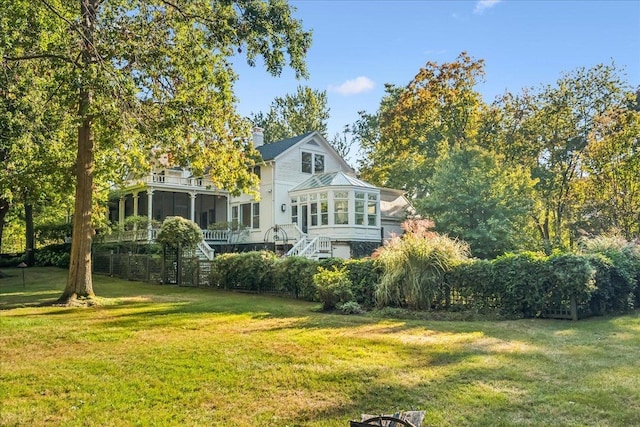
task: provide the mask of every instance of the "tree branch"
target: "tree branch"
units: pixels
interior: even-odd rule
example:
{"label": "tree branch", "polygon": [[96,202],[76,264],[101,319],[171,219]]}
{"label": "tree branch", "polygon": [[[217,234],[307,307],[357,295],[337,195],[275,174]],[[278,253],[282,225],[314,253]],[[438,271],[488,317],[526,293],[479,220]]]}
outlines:
{"label": "tree branch", "polygon": [[78,65],[78,63],[72,59],[66,57],[61,55],[48,53],[40,53],[36,54],[33,54],[17,57],[2,56],[2,61],[9,61],[14,62],[26,60],[39,59],[58,59],[71,64]]}

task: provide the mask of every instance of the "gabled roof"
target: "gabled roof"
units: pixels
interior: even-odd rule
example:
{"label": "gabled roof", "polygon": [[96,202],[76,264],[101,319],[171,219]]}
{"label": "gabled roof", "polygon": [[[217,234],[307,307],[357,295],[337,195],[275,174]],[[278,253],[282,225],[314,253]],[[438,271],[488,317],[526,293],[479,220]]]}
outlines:
{"label": "gabled roof", "polygon": [[264,161],[274,160],[273,159],[287,150],[313,133],[314,132],[306,132],[308,133],[294,137],[270,143],[265,144],[256,148],[260,153]]}
{"label": "gabled roof", "polygon": [[371,189],[375,189],[379,188],[370,184],[355,177],[349,175],[339,170],[338,172],[334,172],[314,175],[302,183],[289,190],[291,192],[302,190],[306,190],[327,187],[342,187],[347,186]]}

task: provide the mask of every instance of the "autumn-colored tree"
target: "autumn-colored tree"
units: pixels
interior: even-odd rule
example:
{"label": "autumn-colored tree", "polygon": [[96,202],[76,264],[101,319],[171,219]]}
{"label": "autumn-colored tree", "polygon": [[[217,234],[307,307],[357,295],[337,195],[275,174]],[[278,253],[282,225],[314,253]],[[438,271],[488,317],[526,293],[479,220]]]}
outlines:
{"label": "autumn-colored tree", "polygon": [[177,165],[190,165],[197,174],[209,169],[214,184],[235,194],[257,186],[257,177],[247,171],[258,156],[250,142],[250,126],[236,111],[232,87],[236,77],[227,58],[243,51],[251,65],[261,56],[269,73],[278,75],[287,63],[302,77],[307,75],[304,60],[311,36],[292,15],[292,9],[285,0],[241,0],[218,2],[203,0],[187,0],[176,2],[161,0],[79,0],[72,2],[59,1],[0,0],[0,63],[4,71],[17,63],[33,63],[49,69],[49,78],[57,83],[57,90],[50,92],[77,124],[75,176],[75,203],[69,280],[60,300],[66,303],[93,295],[90,258],[93,233],[94,192],[101,190],[108,181],[117,181],[127,172],[145,173],[149,167],[150,153],[171,153]]}
{"label": "autumn-colored tree", "polygon": [[484,76],[483,60],[475,60],[463,51],[454,62],[439,64],[429,61],[406,87],[387,86],[387,93],[376,116],[361,115],[367,122],[354,125],[356,132],[362,128],[362,124],[377,125],[380,131],[375,140],[365,142],[365,153],[369,158],[363,162],[362,177],[378,185],[406,189],[411,196],[424,197],[429,191],[428,179],[433,173],[437,159],[454,149],[473,143],[477,134],[480,112],[484,105],[480,94],[474,88]]}

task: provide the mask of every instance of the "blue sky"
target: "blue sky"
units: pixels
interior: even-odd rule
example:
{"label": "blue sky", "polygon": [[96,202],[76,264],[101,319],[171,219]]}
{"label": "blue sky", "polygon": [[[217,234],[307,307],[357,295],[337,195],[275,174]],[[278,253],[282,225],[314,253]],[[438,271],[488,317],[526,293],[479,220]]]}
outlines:
{"label": "blue sky", "polygon": [[448,1],[440,0],[386,1],[290,0],[305,28],[313,30],[313,44],[307,55],[310,79],[298,81],[292,72],[287,70],[278,78],[269,76],[260,65],[253,69],[236,59],[239,78],[235,88],[239,101],[239,112],[247,117],[251,112],[267,111],[274,97],[294,92],[300,84],[327,91],[330,110],[329,137],[357,119],[359,110],[375,112],[384,93],[384,83],[406,85],[427,61],[451,62],[464,50],[474,58],[485,60],[485,82],[477,87],[487,103],[506,90],[519,93],[525,88],[553,84],[563,73],[603,63],[624,67],[628,82],[635,87],[640,85],[640,0],[610,1],[514,0]]}

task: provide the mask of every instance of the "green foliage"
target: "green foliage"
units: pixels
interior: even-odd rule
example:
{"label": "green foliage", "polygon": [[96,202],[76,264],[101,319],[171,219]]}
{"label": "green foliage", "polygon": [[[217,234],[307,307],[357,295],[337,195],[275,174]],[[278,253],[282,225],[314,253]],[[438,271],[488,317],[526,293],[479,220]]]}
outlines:
{"label": "green foliage", "polygon": [[351,259],[345,261],[343,265],[347,269],[349,279],[352,284],[351,289],[354,299],[359,305],[367,308],[371,308],[375,306],[375,291],[376,287],[379,282],[381,274],[381,268],[371,259]]}
{"label": "green foliage", "polygon": [[285,257],[277,259],[274,265],[273,277],[275,286],[282,291],[293,294],[295,298],[300,298],[308,300],[313,300],[316,296],[315,287],[313,281],[313,277],[317,271],[319,262],[303,257],[291,256],[293,257]]}
{"label": "green foliage", "polygon": [[532,252],[525,252],[517,254],[511,253],[498,257],[493,261],[494,287],[494,296],[500,299],[500,307],[504,315],[512,317],[533,317],[540,316],[545,309],[544,300],[551,286],[546,255]]}
{"label": "green foliage", "polygon": [[320,266],[317,273],[313,276],[313,280],[316,290],[318,299],[323,305],[323,310],[332,310],[340,303],[344,303],[351,300],[353,297],[351,290],[351,282],[345,267],[338,269],[334,267],[333,269],[326,269]]}
{"label": "green foliage", "polygon": [[528,171],[518,167],[506,168],[498,160],[496,155],[476,147],[466,146],[455,151],[437,163],[430,185],[431,190],[428,196],[417,201],[416,206],[420,212],[435,221],[436,230],[469,243],[473,256],[490,259],[509,251],[525,248],[529,243],[527,239],[527,229],[531,230],[529,235],[533,234],[533,227],[529,226],[529,217],[532,207],[534,182],[528,175]]}
{"label": "green foliage", "polygon": [[253,251],[251,252],[222,254],[215,257],[211,269],[211,283],[215,286],[227,289],[242,289],[260,292],[277,289],[274,284],[274,265],[277,258],[272,252],[264,251]]}
{"label": "green foliage", "polygon": [[[134,215],[125,218],[124,225],[124,230],[132,230],[136,229],[139,230],[143,230],[147,228],[149,223],[149,220],[147,216],[138,215]],[[159,221],[155,220],[152,220],[151,224],[153,228],[157,228],[161,225]]]}
{"label": "green foliage", "polygon": [[484,312],[496,310],[499,299],[499,293],[495,290],[494,279],[493,262],[488,260],[481,260],[475,259],[461,262],[452,268],[446,275],[446,281],[452,294],[450,303],[452,309],[470,310],[478,312]]}
{"label": "green foliage", "polygon": [[177,216],[173,217],[167,217],[164,221],[160,229],[156,238],[157,242],[170,248],[178,248],[179,246],[185,249],[191,249],[196,247],[198,243],[202,241],[203,238],[202,233],[198,225],[193,221]]}
{"label": "green foliage", "polygon": [[72,224],[67,222],[62,222],[54,223],[50,222],[48,223],[41,224],[35,227],[36,238],[39,243],[59,243],[63,242],[71,236],[72,230]]}
{"label": "green foliage", "polygon": [[208,230],[231,230],[235,228],[233,223],[224,221],[222,222],[217,222],[209,224],[207,227]]}
{"label": "green foliage", "polygon": [[[63,135],[53,141],[73,141],[65,131],[78,129],[74,149],[50,150],[48,142],[42,145],[47,161],[56,158],[48,152],[69,154],[77,160],[74,168],[76,192],[72,259],[67,286],[61,300],[93,296],[90,256],[95,202],[105,195],[109,184],[120,182],[124,176],[148,173],[153,155],[169,154],[176,166],[189,166],[196,176],[214,170],[210,177],[214,185],[236,195],[257,190],[258,178],[249,171],[260,157],[250,142],[250,124],[237,112],[233,86],[237,78],[229,58],[243,51],[251,67],[260,58],[269,74],[277,77],[288,64],[298,77],[308,77],[304,56],[311,43],[311,33],[303,30],[301,22],[292,16],[293,10],[286,1],[243,0],[224,2],[196,0],[186,2],[140,1],[91,1],[46,3],[16,0],[2,3],[0,18],[0,76],[15,79],[21,87],[30,89],[33,76],[42,75],[43,89],[36,99],[46,105],[35,114],[41,121],[48,120],[50,109],[58,113],[50,119],[51,129]],[[0,104],[0,127],[4,128],[4,107]],[[50,176],[66,178],[74,174],[59,173]],[[60,116],[67,126],[56,121]]]}
{"label": "green foliage", "polygon": [[618,312],[628,310],[638,306],[640,291],[640,250],[637,244],[629,242],[622,237],[613,235],[614,236],[601,236],[581,241],[582,251],[590,257],[590,262],[596,269],[596,287],[591,304],[592,310],[596,313]]}
{"label": "green foliage", "polygon": [[357,139],[363,146],[365,158],[361,164],[362,175],[365,180],[385,187],[406,189],[410,196],[423,197],[430,193],[429,179],[432,175],[437,160],[454,148],[463,146],[472,141],[476,133],[482,104],[481,94],[474,88],[484,76],[484,61],[475,60],[463,52],[452,63],[441,63],[427,62],[404,88],[387,85],[385,96],[376,115],[361,115],[362,119],[351,128]]}
{"label": "green foliage", "polygon": [[569,253],[550,256],[548,263],[548,267],[551,273],[552,291],[550,301],[542,300],[549,308],[559,304],[567,304],[571,298],[575,298],[576,305],[581,306],[589,302],[591,296],[595,288],[595,281],[594,279],[595,271],[585,256]]}
{"label": "green foliage", "polygon": [[214,286],[226,289],[232,289],[240,285],[237,279],[237,273],[239,270],[239,261],[238,254],[234,253],[226,253],[217,255],[216,255],[212,264],[210,276],[210,283]]}
{"label": "green foliage", "polygon": [[358,314],[362,314],[365,312],[360,305],[355,301],[349,301],[337,304],[336,307],[341,313],[347,315]]}
{"label": "green foliage", "polygon": [[425,309],[430,310],[437,301],[437,296],[444,294],[445,274],[449,271],[458,263],[467,258],[468,248],[466,244],[435,233],[421,233],[406,232],[401,238],[394,238],[377,251],[375,261],[382,269],[382,274],[379,285],[376,290],[376,296],[377,304],[381,306],[390,304],[417,309]]}
{"label": "green foliage", "polygon": [[251,119],[254,125],[263,129],[265,143],[269,143],[315,131],[327,138],[327,121],[329,117],[329,109],[327,105],[327,96],[326,91],[314,90],[308,87],[298,86],[296,93],[275,98],[267,114],[262,113],[252,114]]}
{"label": "green foliage", "polygon": [[52,266],[62,268],[69,268],[70,256],[70,244],[53,244],[36,250],[35,255],[36,266]]}

